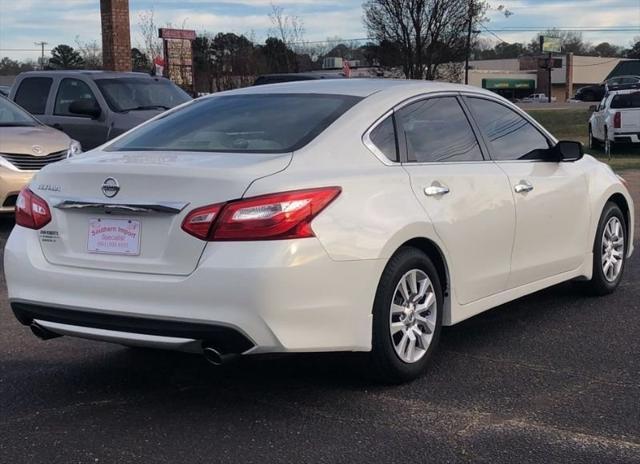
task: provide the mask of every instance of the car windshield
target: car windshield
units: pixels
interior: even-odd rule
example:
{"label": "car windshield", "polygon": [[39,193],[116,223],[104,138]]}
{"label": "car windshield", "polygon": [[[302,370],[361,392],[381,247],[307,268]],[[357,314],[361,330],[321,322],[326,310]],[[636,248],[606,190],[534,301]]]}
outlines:
{"label": "car windshield", "polygon": [[640,92],[632,92],[634,93],[621,94],[615,95],[612,100],[611,104],[611,108],[614,109],[640,108]]}
{"label": "car windshield", "polygon": [[187,93],[166,79],[158,78],[129,77],[125,78],[105,79],[97,79],[96,82],[112,111],[121,112],[144,110],[164,110],[172,108],[191,99]]}
{"label": "car windshield", "polygon": [[361,99],[353,96],[320,94],[251,94],[220,96],[199,100],[175,112],[170,113],[133,131],[109,146],[106,150],[121,151],[183,151],[206,152],[279,153],[294,151],[307,144]]}
{"label": "car windshield", "polygon": [[0,127],[34,126],[38,125],[38,123],[32,116],[15,104],[9,101],[5,97],[0,97]]}

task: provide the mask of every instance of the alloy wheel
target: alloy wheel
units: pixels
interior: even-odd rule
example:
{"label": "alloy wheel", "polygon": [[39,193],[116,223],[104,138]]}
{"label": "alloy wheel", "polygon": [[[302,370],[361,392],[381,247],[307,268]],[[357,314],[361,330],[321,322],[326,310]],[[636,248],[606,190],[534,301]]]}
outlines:
{"label": "alloy wheel", "polygon": [[602,271],[607,281],[614,282],[619,276],[623,267],[625,245],[624,234],[624,230],[621,222],[618,217],[613,216],[609,219],[604,229],[602,237],[602,248],[601,252],[602,260]]}
{"label": "alloy wheel", "polygon": [[406,363],[414,363],[418,361],[426,354],[434,335],[437,316],[437,300],[433,285],[426,273],[419,269],[412,269],[403,275],[395,289],[390,310],[390,335],[394,349],[399,358]]}

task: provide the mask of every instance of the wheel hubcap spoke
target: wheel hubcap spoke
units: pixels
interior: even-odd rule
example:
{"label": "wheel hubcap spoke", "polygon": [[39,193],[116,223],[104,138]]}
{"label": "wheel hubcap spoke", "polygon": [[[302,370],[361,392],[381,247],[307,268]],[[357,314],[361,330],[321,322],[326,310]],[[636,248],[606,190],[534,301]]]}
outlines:
{"label": "wheel hubcap spoke", "polygon": [[424,271],[417,269],[409,270],[400,280],[393,295],[393,301],[391,305],[389,326],[391,339],[396,353],[401,360],[407,363],[413,363],[419,361],[426,353],[432,340],[436,325],[437,303],[433,286],[431,281]]}
{"label": "wheel hubcap spoke", "polygon": [[602,270],[603,274],[608,281],[613,282],[619,277],[623,266],[625,242],[624,231],[621,221],[616,217],[611,217],[605,226],[602,238]]}

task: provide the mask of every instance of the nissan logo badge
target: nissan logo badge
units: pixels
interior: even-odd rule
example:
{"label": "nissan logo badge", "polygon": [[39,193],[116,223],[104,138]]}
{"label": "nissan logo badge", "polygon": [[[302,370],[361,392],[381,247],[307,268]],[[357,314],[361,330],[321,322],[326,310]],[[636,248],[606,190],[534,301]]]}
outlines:
{"label": "nissan logo badge", "polygon": [[119,182],[114,178],[110,177],[105,179],[102,185],[102,191],[105,196],[109,198],[115,197],[118,193],[120,189]]}

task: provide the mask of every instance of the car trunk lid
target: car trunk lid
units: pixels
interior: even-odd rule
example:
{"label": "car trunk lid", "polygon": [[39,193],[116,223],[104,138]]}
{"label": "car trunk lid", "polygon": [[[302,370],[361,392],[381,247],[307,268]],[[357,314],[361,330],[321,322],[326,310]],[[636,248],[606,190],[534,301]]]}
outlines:
{"label": "car trunk lid", "polygon": [[47,201],[51,208],[52,222],[39,231],[41,246],[46,259],[53,264],[104,270],[179,275],[188,275],[195,269],[206,243],[181,230],[182,221],[189,211],[203,205],[221,203],[241,197],[254,180],[285,169],[290,161],[291,154],[269,154],[162,152],[99,152],[85,155],[51,166],[40,173],[31,185],[32,190]]}

